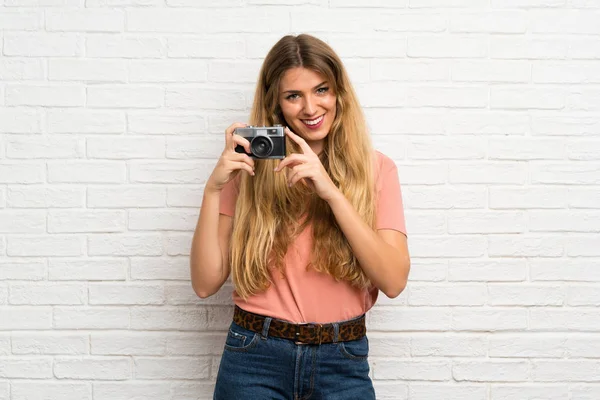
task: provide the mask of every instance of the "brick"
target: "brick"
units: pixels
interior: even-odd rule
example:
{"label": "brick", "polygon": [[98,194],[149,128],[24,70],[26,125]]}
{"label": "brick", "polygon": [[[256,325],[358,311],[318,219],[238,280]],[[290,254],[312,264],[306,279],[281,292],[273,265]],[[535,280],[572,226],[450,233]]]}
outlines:
{"label": "brick", "polygon": [[495,209],[536,209],[545,208],[552,209],[565,208],[567,201],[567,191],[561,188],[539,186],[525,189],[521,188],[499,187],[490,187],[489,204],[490,208]]}
{"label": "brick", "polygon": [[204,184],[212,172],[216,159],[211,161],[193,162],[148,162],[143,162],[130,163],[129,178],[131,183],[177,183]]}
{"label": "brick", "polygon": [[[427,384],[423,383],[410,384],[409,393],[410,399],[419,400],[426,400],[434,398],[442,398],[450,400],[460,400],[464,399],[477,400],[487,400],[487,388],[482,385],[478,386],[461,384],[457,385],[442,383],[431,383]],[[441,0],[427,0],[430,1],[435,1],[439,2]]]}
{"label": "brick", "polygon": [[448,233],[453,234],[493,233],[518,233],[525,232],[527,228],[527,222],[525,213],[517,211],[449,211],[447,215],[447,225]]}
{"label": "brick", "polygon": [[243,92],[235,89],[222,89],[218,90],[212,89],[184,88],[167,88],[166,93],[166,98],[165,102],[167,107],[173,109],[194,109],[233,110],[241,110],[245,109],[245,97]]}
{"label": "brick", "polygon": [[129,400],[138,397],[148,400],[161,400],[170,398],[171,385],[168,381],[162,382],[133,382],[93,382],[94,400]]}
{"label": "brick", "polygon": [[131,314],[131,328],[135,330],[142,330],[146,331],[161,330],[196,331],[205,330],[207,327],[207,315],[206,310],[196,307],[191,308],[175,307],[150,307],[137,307],[132,309]]}
{"label": "brick", "polygon": [[91,283],[89,286],[89,303],[95,305],[138,305],[161,304],[165,303],[164,286],[161,284],[133,284],[111,283]]}
{"label": "brick", "polygon": [[71,210],[57,211],[51,210],[48,214],[48,233],[78,233],[101,232],[121,232],[125,231],[126,223],[126,216],[125,211],[99,211],[101,210],[87,211]]}
{"label": "brick", "polygon": [[54,185],[51,187],[46,187],[35,185],[16,185],[8,187],[6,199],[7,199],[7,205],[12,208],[74,208],[83,207],[85,195],[85,188],[74,187],[58,185]]}
{"label": "brick", "polygon": [[29,259],[30,260],[25,259],[21,260],[10,260],[0,261],[0,281],[15,280],[22,280],[33,281],[44,280],[47,275],[45,262],[41,260]]}
{"label": "brick", "polygon": [[544,84],[549,83],[574,84],[591,84],[600,82],[600,62],[591,62],[593,61],[583,62],[568,61],[558,62],[537,62],[533,64],[533,70],[532,75],[534,83],[540,83]]}
{"label": "brick", "polygon": [[12,350],[14,354],[69,355],[88,354],[90,341],[87,334],[59,333],[45,333],[21,333],[12,337]]}
{"label": "brick", "polygon": [[600,163],[566,163],[545,163],[532,165],[530,171],[530,182],[534,184],[558,184],[581,185],[592,185],[600,183],[600,174],[598,173],[600,169]]}
{"label": "brick", "polygon": [[530,372],[528,363],[523,361],[460,361],[454,363],[452,369],[452,375],[455,380],[460,381],[491,382],[509,382],[528,381]]}
{"label": "brick", "polygon": [[600,269],[594,268],[597,262],[594,258],[586,259],[569,259],[565,260],[551,259],[540,259],[531,259],[530,271],[531,281],[565,281],[569,282],[574,281],[591,282],[600,281]]}
{"label": "brick", "polygon": [[529,323],[529,329],[533,331],[560,331],[558,332],[568,331],[597,332],[600,328],[600,318],[596,312],[592,309],[562,308],[557,309],[553,308],[532,308],[530,312]]}
{"label": "brick", "polygon": [[122,281],[126,279],[126,272],[128,263],[126,258],[103,258],[97,257],[86,259],[60,258],[53,257],[48,262],[48,279],[59,281],[63,280],[74,281]]}
{"label": "brick", "polygon": [[125,181],[126,172],[126,168],[125,164],[120,162],[100,161],[65,161],[63,162],[56,161],[48,163],[48,181],[52,183],[120,183]]}
{"label": "brick", "polygon": [[36,211],[26,210],[24,211],[0,211],[0,233],[14,234],[17,233],[36,233],[38,234],[46,232],[46,214],[43,210]]}
{"label": "brick", "polygon": [[167,39],[167,54],[169,58],[183,58],[187,59],[194,58],[216,58],[220,59],[227,58],[236,58],[245,53],[245,43],[241,38],[237,38],[232,35],[231,37],[224,37],[224,35],[213,35],[207,34],[200,38],[196,38],[180,37]]}
{"label": "brick", "polygon": [[135,208],[164,207],[166,202],[166,188],[157,186],[127,185],[119,185],[118,187],[100,186],[89,187],[87,193],[87,208]]}
{"label": "brick", "polygon": [[[16,381],[11,384],[11,393],[14,398],[25,400],[47,400],[51,399],[72,400],[92,400],[92,391],[91,384],[87,383],[61,382],[31,381],[24,382]],[[47,4],[48,0],[42,3]]]}
{"label": "brick", "polygon": [[600,376],[597,372],[600,367],[600,362],[593,360],[554,360],[550,361],[542,360],[532,362],[532,378],[539,382],[577,382],[581,381],[588,382],[600,382]]}
{"label": "brick", "polygon": [[419,357],[485,357],[487,354],[488,341],[485,337],[467,334],[455,334],[449,335],[445,333],[437,334],[424,334],[416,335],[411,340],[411,355]]}
{"label": "brick", "polygon": [[51,81],[74,81],[97,82],[126,82],[128,77],[125,61],[120,60],[76,59],[50,59],[48,69],[48,79]]}
{"label": "brick", "polygon": [[26,257],[37,256],[74,256],[83,255],[84,238],[79,238],[68,235],[47,235],[43,236],[35,235],[29,235],[25,236],[11,236],[8,238],[7,253],[10,256],[22,256]]}
{"label": "brick", "polygon": [[506,235],[492,235],[488,236],[489,244],[489,255],[495,257],[561,257],[564,253],[564,240],[560,237],[556,236],[534,235],[504,234]]}
{"label": "brick", "polygon": [[451,77],[453,81],[460,82],[486,82],[493,83],[497,82],[514,83],[528,83],[531,79],[531,67],[530,63],[522,61],[497,61],[460,61],[456,62],[451,65]]}
{"label": "brick", "polygon": [[480,282],[525,281],[527,276],[527,266],[524,260],[513,260],[450,260],[448,270],[448,281],[469,282],[475,281]]}
{"label": "brick", "polygon": [[52,314],[52,309],[49,307],[20,307],[13,306],[9,307],[0,307],[0,319],[4,322],[0,326],[0,330],[38,330],[43,329],[47,330],[52,328],[52,322],[51,318]]}
{"label": "brick", "polygon": [[524,59],[531,60],[560,59],[566,59],[569,51],[569,43],[564,40],[559,40],[542,37],[506,36],[495,36],[490,38],[490,57],[493,59],[505,59],[520,60]]}
{"label": "brick", "polygon": [[588,34],[592,35],[600,33],[600,27],[597,23],[600,13],[593,10],[558,10],[536,10],[531,13],[530,18],[530,32],[536,34]]}
{"label": "brick", "polygon": [[80,107],[84,105],[85,95],[83,87],[78,85],[69,85],[65,84],[57,85],[36,85],[14,84],[9,84],[6,88],[6,104],[10,106],[32,106],[55,107]]}
{"label": "brick", "polygon": [[0,378],[18,379],[22,378],[35,379],[50,379],[53,377],[52,372],[52,358],[30,358],[5,357],[0,367]]}
{"label": "brick", "polygon": [[512,11],[501,11],[470,13],[462,13],[450,16],[449,21],[449,30],[453,33],[483,33],[506,34],[526,33],[528,26],[528,14],[523,11]]}
{"label": "brick", "polygon": [[207,120],[204,115],[183,113],[170,111],[154,111],[150,113],[146,111],[128,111],[128,132],[132,134],[151,134],[170,135],[193,134],[199,134],[205,132]]}
{"label": "brick", "polygon": [[532,133],[535,135],[561,135],[577,136],[594,135],[600,130],[600,122],[598,119],[583,117],[567,117],[534,117],[532,121]]}
{"label": "brick", "polygon": [[16,284],[10,285],[10,291],[9,300],[10,304],[21,305],[81,305],[87,303],[87,287],[83,284],[56,284],[38,283]]}
{"label": "brick", "polygon": [[490,106],[493,109],[515,110],[524,109],[557,110],[564,108],[567,94],[565,90],[561,88],[529,87],[491,87]]}
{"label": "brick", "polygon": [[158,231],[163,230],[178,231],[193,231],[196,226],[198,218],[198,210],[194,209],[192,210],[151,211],[144,211],[132,210],[129,214],[129,223],[128,227],[130,231],[141,230],[145,230]]}
{"label": "brick", "polygon": [[4,108],[0,109],[0,132],[5,133],[23,133],[32,134],[41,132],[41,113],[33,110],[17,108],[14,108]]}
{"label": "brick", "polygon": [[460,235],[462,236],[434,236],[429,238],[427,242],[421,243],[414,243],[411,249],[411,255],[417,257],[479,257],[483,255],[487,247],[484,237],[478,236]]}
{"label": "brick", "polygon": [[88,254],[95,256],[149,256],[153,255],[157,256],[163,254],[163,247],[160,235],[150,234],[99,234],[89,236],[88,241]]}
{"label": "brick", "polygon": [[77,57],[83,55],[83,47],[82,42],[76,34],[67,33],[30,32],[32,33],[4,33],[4,42],[3,55],[8,56],[41,57]]}
{"label": "brick", "polygon": [[192,239],[193,235],[187,234],[183,235],[177,234],[169,234],[166,238],[166,254],[170,256],[190,256],[190,252]]}
{"label": "brick", "polygon": [[147,86],[121,85],[123,86],[113,86],[91,87],[87,87],[87,106],[94,108],[158,108],[162,107],[165,101],[164,89],[159,87]]}
{"label": "brick", "polygon": [[136,379],[167,379],[171,380],[192,379],[196,380],[209,378],[210,370],[210,357],[205,357],[197,356],[195,357],[164,357],[160,358],[138,357],[134,359],[134,375]]}
{"label": "brick", "polygon": [[481,38],[461,36],[452,37],[430,36],[416,36],[412,37],[408,37],[407,56],[413,58],[484,58],[488,56],[488,46],[487,41]]}
{"label": "brick", "polygon": [[[134,83],[139,82],[165,82],[174,83],[197,82],[207,82],[208,67],[206,62],[195,60],[155,60],[145,60],[141,61],[131,60],[128,64],[128,71],[129,81]],[[236,67],[245,70],[244,65]]]}
{"label": "brick", "polygon": [[527,384],[523,385],[495,384],[491,384],[491,400],[520,400],[524,398],[529,398],[533,399],[537,398],[551,400],[562,400],[569,397],[569,391],[567,385],[556,385],[554,384],[546,386],[538,384],[532,385]]}
{"label": "brick", "polygon": [[379,359],[372,362],[373,375],[374,379],[403,380],[412,381],[410,380],[433,381],[445,381],[451,378],[451,364],[447,361],[425,361],[394,359],[389,359]]}
{"label": "brick", "polygon": [[451,317],[451,310],[448,308],[434,308],[430,307],[408,308],[395,308],[389,307],[383,308],[379,307],[370,312],[369,326],[374,330],[381,331],[445,331],[450,329]]}
{"label": "brick", "polygon": [[107,307],[55,307],[52,314],[53,320],[53,329],[75,329],[79,330],[84,329],[88,330],[93,329],[128,329],[130,326],[130,312],[128,308],[118,307],[109,308]]}
{"label": "brick", "polygon": [[[7,81],[36,80],[44,80],[44,70],[42,61],[37,59],[16,59],[6,58],[1,60],[0,61],[0,79]],[[4,109],[3,112],[7,112]],[[1,20],[0,25],[2,25]]]}
{"label": "brick", "polygon": [[83,139],[72,137],[64,137],[55,135],[42,137],[35,135],[25,135],[6,139],[6,154],[8,158],[15,159],[36,159],[40,158],[57,159],[82,158],[84,155],[84,144]]}
{"label": "brick", "polygon": [[87,133],[94,134],[121,134],[125,132],[126,128],[126,122],[125,113],[117,111],[91,110],[87,109],[49,109],[47,112],[48,133],[70,133],[83,134]]}
{"label": "brick", "polygon": [[412,306],[473,306],[485,304],[487,295],[485,286],[480,284],[462,285],[455,285],[448,287],[436,284],[413,284],[408,287],[409,293],[408,304]]}
{"label": "brick", "polygon": [[187,280],[190,278],[189,259],[185,257],[170,257],[166,258],[148,257],[132,257],[130,261],[131,265],[130,270],[131,280]]}
{"label": "brick", "polygon": [[54,361],[54,373],[57,378],[62,379],[82,379],[105,380],[126,380],[131,378],[131,362],[129,358],[115,357],[71,358],[61,357],[56,357]]}
{"label": "brick", "polygon": [[114,138],[95,137],[87,139],[87,157],[95,159],[120,159],[125,160],[142,158],[143,159],[159,159],[165,157],[165,140],[161,138],[122,137]]}
{"label": "brick", "polygon": [[98,32],[123,32],[125,24],[125,16],[123,12],[119,10],[85,10],[69,9],[58,11],[49,10],[45,12],[45,26],[47,31],[75,31]]}
{"label": "brick", "polygon": [[150,355],[155,355],[157,356],[166,354],[167,337],[164,333],[130,332],[93,332],[91,335],[91,345],[90,350],[92,355],[105,355],[118,356],[125,355],[129,356]]}
{"label": "brick", "polygon": [[131,35],[123,36],[117,36],[109,35],[95,34],[86,38],[85,42],[86,56],[93,58],[122,58],[126,59],[149,58],[162,58],[166,53],[164,41],[158,38]]}
{"label": "brick", "polygon": [[407,107],[445,107],[468,108],[488,108],[489,98],[488,89],[484,88],[472,87],[467,88],[459,87],[413,87],[407,89]]}
{"label": "brick", "polygon": [[452,311],[452,330],[463,331],[461,330],[474,331],[493,331],[522,330],[527,328],[527,309],[523,308],[495,308],[491,309],[477,308],[470,309],[468,308],[454,308]]}

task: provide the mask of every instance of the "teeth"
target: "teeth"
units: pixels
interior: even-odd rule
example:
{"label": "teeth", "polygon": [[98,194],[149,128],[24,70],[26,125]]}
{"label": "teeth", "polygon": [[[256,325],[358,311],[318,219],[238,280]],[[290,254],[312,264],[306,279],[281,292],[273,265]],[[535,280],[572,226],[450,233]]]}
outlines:
{"label": "teeth", "polygon": [[320,123],[323,118],[323,116],[320,117],[314,120],[304,120],[302,121],[308,125],[315,125],[319,123]]}

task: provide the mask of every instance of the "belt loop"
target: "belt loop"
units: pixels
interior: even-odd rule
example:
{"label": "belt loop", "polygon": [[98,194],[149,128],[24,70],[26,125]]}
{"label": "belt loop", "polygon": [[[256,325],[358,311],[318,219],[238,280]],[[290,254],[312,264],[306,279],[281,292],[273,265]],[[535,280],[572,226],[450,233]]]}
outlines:
{"label": "belt loop", "polygon": [[332,323],[334,331],[333,336],[333,343],[337,343],[338,342],[339,330],[339,323]]}
{"label": "belt loop", "polygon": [[263,329],[261,334],[261,338],[264,340],[266,340],[268,336],[270,325],[272,318],[270,317],[265,317],[265,319],[263,325]]}

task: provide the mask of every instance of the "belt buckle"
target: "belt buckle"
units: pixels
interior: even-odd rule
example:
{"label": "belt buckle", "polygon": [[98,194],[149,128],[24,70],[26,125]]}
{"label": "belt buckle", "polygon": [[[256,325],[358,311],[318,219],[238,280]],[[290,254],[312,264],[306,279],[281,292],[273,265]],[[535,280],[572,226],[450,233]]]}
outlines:
{"label": "belt buckle", "polygon": [[[300,330],[301,326],[308,326],[317,328],[318,344],[321,345],[322,343],[322,332],[323,324],[319,323],[297,323],[295,333],[297,340],[300,334]],[[298,341],[296,341],[296,344],[308,344]]]}

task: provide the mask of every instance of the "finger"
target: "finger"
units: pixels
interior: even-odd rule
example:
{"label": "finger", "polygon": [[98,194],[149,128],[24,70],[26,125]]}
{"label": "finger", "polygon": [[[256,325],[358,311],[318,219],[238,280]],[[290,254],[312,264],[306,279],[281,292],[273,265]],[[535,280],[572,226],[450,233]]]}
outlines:
{"label": "finger", "polygon": [[308,154],[312,153],[312,150],[305,140],[291,131],[288,127],[287,128],[286,126],[285,131],[292,140],[299,145],[302,150],[303,150],[304,154]]}
{"label": "finger", "polygon": [[301,165],[301,166],[293,167],[292,172],[288,178],[288,186],[291,186],[298,182],[299,179],[305,178],[310,176],[310,166],[306,165]]}
{"label": "finger", "polygon": [[295,153],[283,159],[275,169],[275,171],[279,171],[286,167],[287,166],[294,166],[303,163],[307,163],[308,161],[307,157],[303,154]]}
{"label": "finger", "polygon": [[226,145],[227,143],[228,147],[231,142],[231,138],[235,129],[248,126],[247,125],[247,124],[239,122],[237,122],[230,125],[227,129],[226,127],[225,133]]}
{"label": "finger", "polygon": [[233,170],[244,170],[254,177],[255,174],[254,169],[250,165],[245,162],[241,161],[233,161]]}
{"label": "finger", "polygon": [[231,154],[228,158],[232,161],[239,162],[239,161],[244,162],[254,168],[255,164],[253,159],[249,156],[246,154],[234,152],[235,153]]}
{"label": "finger", "polygon": [[245,138],[241,136],[236,134],[232,134],[231,137],[231,144],[230,149],[234,151],[235,151],[236,145],[240,145],[243,146],[246,152],[249,153],[251,152],[250,147],[250,142]]}

